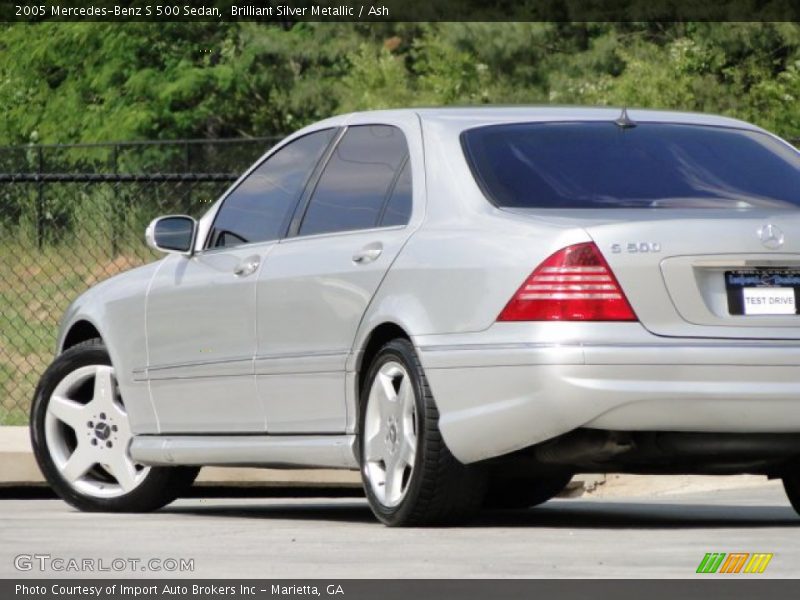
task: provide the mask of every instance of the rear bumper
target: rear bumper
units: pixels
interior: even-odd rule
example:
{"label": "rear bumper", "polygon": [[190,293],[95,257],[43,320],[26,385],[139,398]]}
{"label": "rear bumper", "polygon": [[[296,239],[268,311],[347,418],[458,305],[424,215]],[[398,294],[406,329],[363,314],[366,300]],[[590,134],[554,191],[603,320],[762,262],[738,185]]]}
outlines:
{"label": "rear bumper", "polygon": [[439,335],[415,340],[440,413],[440,429],[449,448],[460,461],[469,463],[513,452],[581,427],[628,431],[762,432],[800,432],[800,342],[668,341],[633,329],[634,325],[619,325],[640,339],[635,341],[614,343],[498,342],[480,343],[474,333],[471,341],[449,339],[444,343],[432,343]]}

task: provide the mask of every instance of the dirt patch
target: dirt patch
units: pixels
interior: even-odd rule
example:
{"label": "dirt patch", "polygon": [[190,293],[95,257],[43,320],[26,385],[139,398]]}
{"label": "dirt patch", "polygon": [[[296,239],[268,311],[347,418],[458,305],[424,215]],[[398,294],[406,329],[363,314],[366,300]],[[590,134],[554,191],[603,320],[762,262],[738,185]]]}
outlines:
{"label": "dirt patch", "polygon": [[603,497],[630,497],[653,496],[713,491],[766,485],[770,482],[765,476],[749,475],[718,476],[678,475],[663,475],[657,476],[614,474],[607,474],[604,478],[596,482],[593,489],[587,489],[585,493],[590,496]]}
{"label": "dirt patch", "polygon": [[30,354],[26,355],[16,354],[6,354],[3,358],[3,363],[13,366],[13,372],[18,376],[25,376],[31,373],[40,373],[44,364],[48,358],[38,354]]}
{"label": "dirt patch", "polygon": [[53,311],[52,307],[46,305],[45,303],[38,300],[32,300],[27,305],[22,313],[27,320],[31,320],[44,321],[52,319]]}
{"label": "dirt patch", "polygon": [[125,255],[121,255],[111,260],[102,262],[94,267],[85,279],[86,285],[93,285],[98,282],[135,267],[142,265],[145,261],[141,258],[137,256]]}

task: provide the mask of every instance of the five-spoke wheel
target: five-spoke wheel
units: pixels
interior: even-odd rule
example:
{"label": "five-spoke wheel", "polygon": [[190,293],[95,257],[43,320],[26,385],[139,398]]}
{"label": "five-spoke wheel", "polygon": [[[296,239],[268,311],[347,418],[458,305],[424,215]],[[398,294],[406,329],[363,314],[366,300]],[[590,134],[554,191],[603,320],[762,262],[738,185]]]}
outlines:
{"label": "five-spoke wheel", "polygon": [[37,388],[31,412],[31,434],[34,453],[41,469],[51,486],[63,499],[82,510],[99,511],[143,511],[156,509],[172,501],[191,485],[199,470],[193,467],[149,467],[137,464],[132,459],[129,452],[132,435],[130,423],[109,356],[101,341],[95,339],[79,344],[59,355],[46,371]]}
{"label": "five-spoke wheel", "polygon": [[135,464],[130,457],[128,450],[131,439],[128,417],[120,398],[113,367],[99,364],[81,367],[67,374],[56,386],[47,403],[45,422],[45,438],[48,451],[57,469],[66,482],[77,490],[97,497],[110,497],[122,495],[135,489],[147,476],[148,468]]}
{"label": "five-spoke wheel", "polygon": [[438,428],[438,410],[413,346],[409,340],[401,338],[386,343],[371,361],[361,392],[360,436],[362,476],[367,497],[373,512],[385,524],[397,526],[458,523],[479,510],[485,490],[485,474],[481,468],[466,466],[458,462],[447,449]]}
{"label": "five-spoke wheel", "polygon": [[417,446],[417,415],[413,384],[406,369],[398,362],[390,361],[382,365],[373,381],[368,400],[364,431],[365,448],[364,456],[368,482],[374,494],[383,505],[389,507],[397,506],[405,496],[414,468]]}

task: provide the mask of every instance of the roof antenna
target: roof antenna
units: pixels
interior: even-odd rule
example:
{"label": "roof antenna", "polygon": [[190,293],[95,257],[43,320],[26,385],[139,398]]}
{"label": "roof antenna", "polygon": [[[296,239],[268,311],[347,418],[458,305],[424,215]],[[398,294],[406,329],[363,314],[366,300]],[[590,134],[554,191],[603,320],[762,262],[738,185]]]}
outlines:
{"label": "roof antenna", "polygon": [[613,122],[618,126],[623,129],[632,128],[636,127],[637,123],[630,119],[627,112],[627,108],[623,107],[620,116]]}

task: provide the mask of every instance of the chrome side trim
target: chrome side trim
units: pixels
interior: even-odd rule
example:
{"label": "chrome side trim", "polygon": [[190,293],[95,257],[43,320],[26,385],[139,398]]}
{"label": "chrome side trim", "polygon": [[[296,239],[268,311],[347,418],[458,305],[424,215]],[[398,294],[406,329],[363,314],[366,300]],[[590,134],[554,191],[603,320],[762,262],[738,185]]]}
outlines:
{"label": "chrome side trim", "polygon": [[256,356],[254,360],[254,371],[256,375],[281,375],[305,373],[344,372],[349,350],[334,350],[330,351],[321,351],[313,353],[275,354],[269,355],[265,354]]}
{"label": "chrome side trim", "polygon": [[473,350],[484,351],[507,350],[530,349],[544,349],[551,348],[572,347],[581,348],[581,344],[534,343],[493,343],[481,344],[477,343],[475,344],[450,344],[419,346],[418,349],[422,352],[435,352],[468,351]]}
{"label": "chrome side trim", "polygon": [[752,366],[800,366],[800,343],[796,340],[790,340],[785,343],[723,340],[719,343],[710,342],[686,343],[608,343],[567,344],[549,343],[504,343],[420,346],[420,355],[424,368],[429,369],[475,367],[562,365],[729,365]]}
{"label": "chrome side trim", "polygon": [[253,357],[245,356],[237,357],[225,359],[214,359],[177,363],[165,363],[158,365],[151,365],[145,368],[149,371],[158,371],[179,368],[225,364],[251,361]]}
{"label": "chrome side trim", "polygon": [[349,353],[349,349],[343,349],[339,350],[320,351],[316,352],[271,354],[259,354],[255,356],[255,360],[269,360],[280,359],[303,358],[308,358],[323,357],[347,355]]}
{"label": "chrome side trim", "polygon": [[142,435],[134,437],[130,449],[132,460],[145,465],[208,465],[253,466],[275,468],[292,468],[296,467],[358,469],[355,435],[320,435],[316,436],[288,435],[281,436],[259,435]]}
{"label": "chrome side trim", "polygon": [[423,352],[480,351],[541,349],[599,348],[642,349],[658,348],[673,349],[713,348],[749,348],[768,349],[773,348],[780,349],[795,348],[800,349],[800,340],[777,340],[761,341],[726,339],[722,339],[718,342],[702,341],[696,343],[686,344],[681,341],[657,343],[576,343],[531,343],[527,342],[517,343],[457,344],[448,344],[419,346],[419,350]]}
{"label": "chrome side trim", "polygon": [[524,343],[494,343],[492,344],[478,344],[423,346],[419,347],[421,362],[426,369],[472,367],[487,367],[520,365],[552,365],[585,364],[584,348],[580,345],[572,345]]}
{"label": "chrome side trim", "polygon": [[151,366],[147,368],[146,376],[150,380],[159,380],[204,377],[245,376],[253,374],[253,361],[251,357],[212,361],[203,361],[181,364]]}
{"label": "chrome side trim", "polygon": [[333,372],[344,371],[349,349],[309,353],[268,354],[217,360],[204,360],[180,363],[163,364],[146,367],[137,367],[132,370],[134,380],[139,381],[204,377],[217,377],[228,376],[286,374],[313,372]]}

